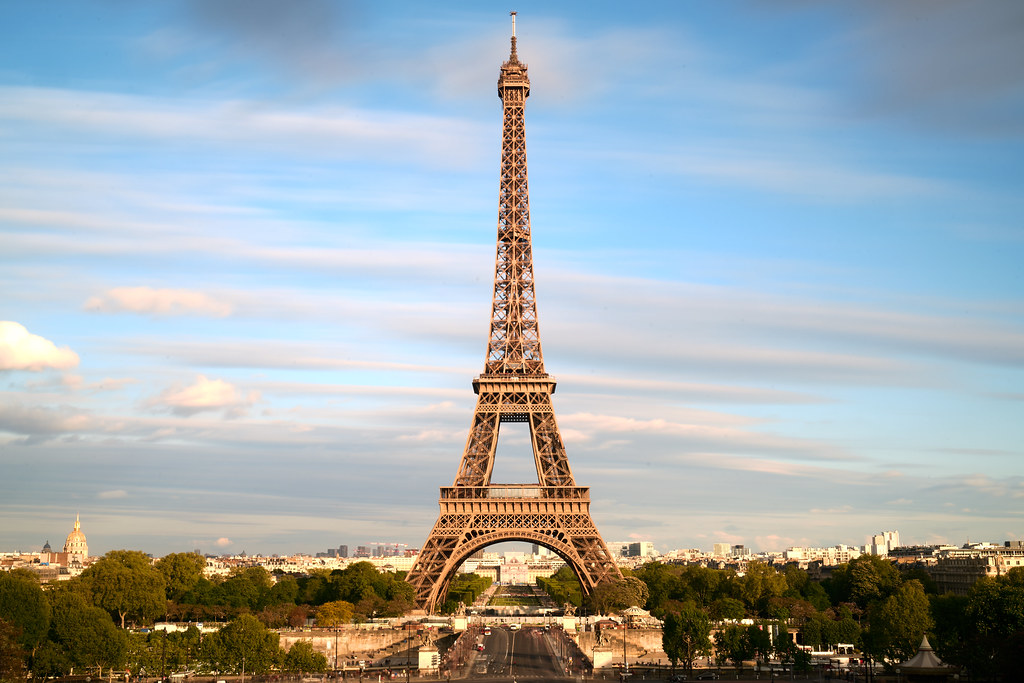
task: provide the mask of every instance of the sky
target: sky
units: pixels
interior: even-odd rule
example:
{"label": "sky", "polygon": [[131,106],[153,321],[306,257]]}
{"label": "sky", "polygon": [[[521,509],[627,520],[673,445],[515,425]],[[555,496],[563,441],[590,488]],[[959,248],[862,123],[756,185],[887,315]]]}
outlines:
{"label": "sky", "polygon": [[[0,551],[60,545],[79,514],[91,551],[306,553],[376,542],[422,544],[438,515],[438,489],[454,479],[474,409],[471,381],[484,367],[494,269],[501,117],[496,81],[517,10],[518,52],[532,80],[526,123],[538,309],[546,369],[559,380],[554,405],[577,483],[591,488],[591,513],[605,540],[652,540],[660,551],[730,542],[760,549],[864,543],[870,534],[896,529],[907,544],[1024,539],[1024,5],[1016,0],[817,3],[797,1],[517,3],[201,0],[91,1],[0,4],[0,446]],[[524,425],[502,426],[493,482],[528,483],[537,479]]]}

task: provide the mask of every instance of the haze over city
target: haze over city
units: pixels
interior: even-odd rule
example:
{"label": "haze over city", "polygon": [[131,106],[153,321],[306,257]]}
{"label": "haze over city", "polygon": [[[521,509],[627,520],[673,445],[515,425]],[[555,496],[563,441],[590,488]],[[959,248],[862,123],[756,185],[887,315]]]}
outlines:
{"label": "haze over city", "polygon": [[[559,382],[553,401],[576,481],[591,488],[591,513],[604,539],[653,541],[660,550],[728,542],[759,549],[864,542],[868,534],[898,528],[905,544],[1020,539],[1024,502],[1024,224],[1024,6],[1016,2],[902,2],[819,6],[803,2],[650,3],[628,11],[617,3],[424,3],[195,1],[7,3],[0,10],[7,32],[0,54],[0,549],[28,549],[62,539],[79,513],[93,554],[129,547],[159,555],[177,551],[288,553],[383,541],[420,545],[437,516],[438,489],[454,479],[474,406],[471,380],[483,367],[492,289],[501,117],[494,81],[509,49],[509,10],[517,10],[518,51],[533,84],[526,111],[534,256],[545,365]],[[493,482],[531,482],[536,478],[525,425],[503,425]]]}

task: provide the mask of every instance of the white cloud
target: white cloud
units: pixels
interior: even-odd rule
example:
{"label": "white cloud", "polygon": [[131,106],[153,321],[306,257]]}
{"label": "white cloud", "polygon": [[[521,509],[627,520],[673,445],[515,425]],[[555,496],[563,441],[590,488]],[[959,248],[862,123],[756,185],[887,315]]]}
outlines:
{"label": "white cloud", "polygon": [[40,336],[29,333],[25,327],[13,321],[0,321],[0,370],[24,370],[39,371],[47,369],[67,369],[77,366],[79,362],[79,356],[68,347],[58,347],[52,342]]}
{"label": "white cloud", "polygon": [[126,491],[122,489],[115,490],[111,490],[100,492],[97,497],[102,500],[107,500],[124,498],[128,495]]}
{"label": "white cloud", "polygon": [[206,411],[225,411],[227,415],[236,416],[248,408],[260,399],[260,394],[256,391],[243,392],[233,385],[220,379],[210,379],[200,374],[190,386],[170,388],[151,402],[155,405],[160,405],[170,408],[172,412],[182,415],[189,415]]}
{"label": "white cloud", "polygon": [[230,305],[216,300],[208,295],[198,291],[183,289],[156,289],[143,286],[137,287],[122,287],[110,289],[102,295],[91,297],[84,306],[86,310],[108,313],[124,312],[157,315],[187,315],[191,314],[221,317],[229,315],[232,310]]}
{"label": "white cloud", "polygon": [[220,548],[224,548],[232,545],[232,541],[226,537],[221,537],[216,540],[215,545]]}

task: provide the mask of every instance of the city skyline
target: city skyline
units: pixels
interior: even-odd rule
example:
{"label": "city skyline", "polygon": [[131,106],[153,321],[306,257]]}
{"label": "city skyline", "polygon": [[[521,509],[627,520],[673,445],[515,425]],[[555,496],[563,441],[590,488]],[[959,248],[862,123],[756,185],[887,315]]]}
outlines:
{"label": "city skyline", "polygon": [[[33,549],[81,514],[92,554],[126,546],[159,555],[179,551],[287,553],[387,537],[418,547],[437,517],[437,487],[450,485],[473,414],[471,379],[483,369],[494,260],[501,116],[495,85],[516,9],[520,59],[531,67],[526,126],[538,307],[547,370],[560,382],[553,402],[575,476],[591,488],[591,514],[605,539],[651,540],[662,550],[731,542],[755,549],[861,543],[871,534],[899,528],[904,544],[1020,539],[1024,505],[1024,419],[1024,225],[1020,223],[1024,125],[1024,8],[1017,3],[918,2],[825,7],[796,3],[650,4],[634,12],[603,2],[480,7],[223,1],[120,5],[92,2],[5,6],[0,13],[17,32],[0,49],[0,419],[0,549]],[[524,430],[504,425],[493,482],[533,481],[536,475]]]}

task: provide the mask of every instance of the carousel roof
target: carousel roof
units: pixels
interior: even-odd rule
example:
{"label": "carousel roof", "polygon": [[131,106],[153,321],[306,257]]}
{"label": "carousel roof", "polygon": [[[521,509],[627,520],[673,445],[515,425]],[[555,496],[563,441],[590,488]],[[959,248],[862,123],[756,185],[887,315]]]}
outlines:
{"label": "carousel roof", "polygon": [[934,652],[928,641],[927,636],[925,635],[919,648],[917,653],[910,659],[898,665],[901,670],[911,669],[918,670],[946,670],[952,667],[943,662]]}

